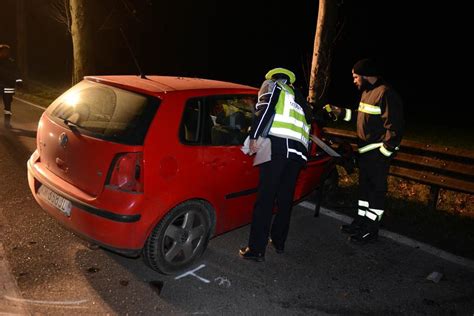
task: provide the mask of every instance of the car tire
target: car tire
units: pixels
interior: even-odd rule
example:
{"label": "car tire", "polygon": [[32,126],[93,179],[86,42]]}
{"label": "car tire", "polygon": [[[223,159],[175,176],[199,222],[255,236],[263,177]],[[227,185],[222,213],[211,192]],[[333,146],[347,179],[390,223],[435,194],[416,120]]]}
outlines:
{"label": "car tire", "polygon": [[164,274],[174,274],[187,268],[193,264],[203,253],[207,247],[208,242],[211,236],[211,226],[210,208],[206,203],[197,200],[193,200],[182,203],[171,210],[155,227],[146,241],[143,251],[143,257],[146,264],[153,269]]}

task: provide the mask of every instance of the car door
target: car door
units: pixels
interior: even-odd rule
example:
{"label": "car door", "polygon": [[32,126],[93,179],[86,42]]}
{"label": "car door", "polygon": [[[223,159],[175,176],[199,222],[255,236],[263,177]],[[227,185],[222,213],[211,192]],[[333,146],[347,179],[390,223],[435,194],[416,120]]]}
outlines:
{"label": "car door", "polygon": [[[248,134],[252,117],[252,109],[256,99],[255,95],[228,95],[209,96],[201,99],[202,107],[192,112],[203,111],[200,117],[200,143],[206,149],[201,151],[203,168],[207,170],[208,177],[214,184],[216,200],[216,211],[220,213],[222,220],[220,228],[224,232],[250,222],[255,198],[258,179],[258,168],[253,167],[253,157],[244,154],[241,150],[242,145]],[[194,137],[192,131],[185,137]],[[186,129],[193,130],[192,126]]]}

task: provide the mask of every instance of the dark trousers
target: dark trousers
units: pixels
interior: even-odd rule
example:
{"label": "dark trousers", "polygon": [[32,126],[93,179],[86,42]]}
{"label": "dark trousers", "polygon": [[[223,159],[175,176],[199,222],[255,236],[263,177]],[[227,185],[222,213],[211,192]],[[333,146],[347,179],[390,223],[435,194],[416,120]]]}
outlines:
{"label": "dark trousers", "polygon": [[390,164],[390,158],[386,157],[380,153],[378,149],[375,149],[368,152],[360,154],[359,161],[359,200],[367,201],[369,204],[369,208],[384,210],[385,202],[385,198],[387,190],[387,180]]}
{"label": "dark trousers", "polygon": [[[296,182],[301,166],[300,162],[276,156],[269,162],[265,163],[260,166],[260,177],[257,198],[254,208],[250,234],[248,246],[255,251],[264,253],[268,242],[269,234],[276,245],[283,246],[286,240],[288,233],[293,203],[293,198]],[[273,210],[275,200],[277,204],[277,212],[274,219],[273,224],[271,224]]]}
{"label": "dark trousers", "polygon": [[3,93],[2,91],[3,97],[4,110],[11,111],[11,105],[13,98],[13,93]]}

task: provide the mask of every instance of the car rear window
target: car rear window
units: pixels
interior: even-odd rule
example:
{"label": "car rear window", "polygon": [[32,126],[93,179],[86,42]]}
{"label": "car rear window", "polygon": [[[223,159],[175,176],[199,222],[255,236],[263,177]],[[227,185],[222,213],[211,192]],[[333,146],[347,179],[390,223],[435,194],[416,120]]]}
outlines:
{"label": "car rear window", "polygon": [[115,142],[133,145],[142,145],[149,126],[156,112],[159,103],[159,99],[103,84],[91,82],[84,80],[67,91],[52,103],[46,112],[49,116],[65,125],[75,128],[80,132],[94,137]]}

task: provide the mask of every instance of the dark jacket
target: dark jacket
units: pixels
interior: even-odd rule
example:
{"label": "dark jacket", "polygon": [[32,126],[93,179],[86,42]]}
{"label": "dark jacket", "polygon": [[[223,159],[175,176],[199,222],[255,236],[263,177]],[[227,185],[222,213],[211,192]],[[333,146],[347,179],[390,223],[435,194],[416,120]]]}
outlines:
{"label": "dark jacket", "polygon": [[[400,145],[402,138],[404,126],[403,103],[397,92],[388,84],[380,78],[377,82],[362,93],[359,108],[360,109],[353,112],[351,116],[351,120],[357,119],[357,133],[359,141],[359,149],[370,144],[383,142],[383,146],[387,149],[392,152]],[[380,108],[380,114],[372,114],[366,113],[360,110],[363,105],[374,106]]]}
{"label": "dark jacket", "polygon": [[1,91],[0,92],[3,92],[3,88],[15,88],[17,79],[19,79],[19,73],[18,69],[14,60],[10,58],[5,58],[7,59],[0,59],[0,87]]}

